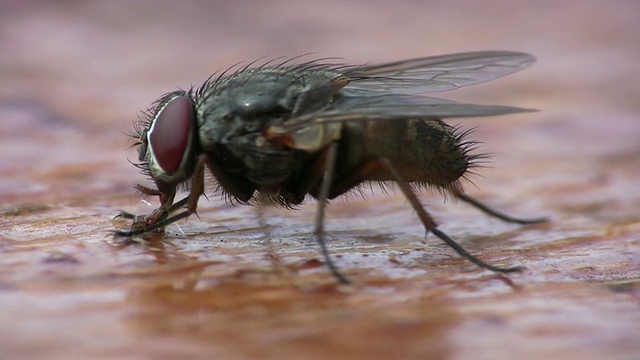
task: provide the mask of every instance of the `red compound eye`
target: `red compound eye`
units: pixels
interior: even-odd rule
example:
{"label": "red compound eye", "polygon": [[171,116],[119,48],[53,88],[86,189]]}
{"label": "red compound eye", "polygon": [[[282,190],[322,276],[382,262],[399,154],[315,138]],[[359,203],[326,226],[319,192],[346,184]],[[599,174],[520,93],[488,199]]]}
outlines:
{"label": "red compound eye", "polygon": [[157,114],[149,131],[148,137],[151,153],[155,161],[163,171],[169,174],[176,173],[180,170],[185,153],[189,151],[188,146],[190,146],[191,128],[194,122],[194,112],[191,99],[187,96],[176,96],[170,100]]}

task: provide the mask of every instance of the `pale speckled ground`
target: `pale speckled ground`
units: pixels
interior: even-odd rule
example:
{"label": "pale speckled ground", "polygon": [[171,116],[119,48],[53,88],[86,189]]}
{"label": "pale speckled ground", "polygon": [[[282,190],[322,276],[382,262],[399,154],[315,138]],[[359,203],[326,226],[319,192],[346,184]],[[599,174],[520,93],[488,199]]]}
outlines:
{"label": "pale speckled ground", "polygon": [[[639,85],[638,4],[628,1],[565,3],[513,1],[401,2],[270,2],[240,5],[202,1],[56,2],[14,1],[0,4],[0,310],[0,348],[5,358],[171,358],[182,356],[209,358],[322,358],[580,359],[633,359],[640,356],[640,268],[640,156]],[[528,271],[506,278],[478,270],[429,236],[425,245],[421,226],[399,194],[335,202],[327,213],[330,245],[340,267],[354,280],[354,287],[338,287],[325,269],[311,237],[314,205],[293,212],[277,209],[230,208],[215,198],[202,204],[199,217],[169,228],[164,241],[126,247],[110,245],[108,231],[127,224],[110,219],[120,209],[151,211],[132,194],[131,186],[144,180],[126,160],[135,156],[122,135],[138,112],[163,92],[203,81],[212,72],[243,60],[313,52],[318,56],[339,56],[352,63],[376,62],[443,53],[505,48],[533,53],[540,59],[531,69],[494,83],[442,95],[460,100],[540,108],[540,113],[460,122],[466,127],[480,126],[475,135],[493,155],[491,168],[483,169],[468,191],[503,210],[520,215],[548,215],[554,220],[550,224],[525,227],[504,224],[433,194],[420,196],[446,232],[486,260],[502,264],[523,264]]]}

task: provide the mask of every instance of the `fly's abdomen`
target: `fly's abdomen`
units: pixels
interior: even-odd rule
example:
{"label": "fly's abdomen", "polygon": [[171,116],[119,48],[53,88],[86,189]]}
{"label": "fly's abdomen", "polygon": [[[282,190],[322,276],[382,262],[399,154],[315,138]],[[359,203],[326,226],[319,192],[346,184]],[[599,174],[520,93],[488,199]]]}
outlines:
{"label": "fly's abdomen", "polygon": [[[475,156],[469,154],[475,143],[463,140],[465,133],[435,118],[401,121],[374,121],[362,123],[351,123],[346,126],[343,133],[342,148],[347,153],[346,160],[341,162],[340,167],[345,170],[349,168],[353,170],[370,159],[381,157],[388,159],[400,173],[406,181],[442,187],[448,187],[458,181],[469,169]],[[383,170],[372,175],[369,179],[380,181],[395,180]]]}
{"label": "fly's abdomen", "polygon": [[417,179],[427,179],[426,182],[438,185],[447,185],[460,179],[466,172],[470,165],[470,159],[468,155],[469,144],[464,142],[463,137],[464,133],[457,131],[455,127],[450,126],[439,120],[415,120],[407,123],[407,141],[416,147],[414,158],[409,166],[403,166],[399,160],[399,168],[406,174],[409,181],[415,181],[414,173],[419,175]]}

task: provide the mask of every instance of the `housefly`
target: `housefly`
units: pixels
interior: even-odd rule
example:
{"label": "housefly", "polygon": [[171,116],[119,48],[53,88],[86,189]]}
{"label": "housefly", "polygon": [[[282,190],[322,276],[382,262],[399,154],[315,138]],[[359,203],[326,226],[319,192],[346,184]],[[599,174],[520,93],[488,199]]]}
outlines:
{"label": "housefly", "polygon": [[[133,220],[132,229],[115,231],[117,235],[129,237],[159,229],[195,213],[200,196],[205,193],[205,170],[213,175],[216,190],[233,203],[252,204],[267,202],[292,209],[308,196],[319,202],[314,232],[328,268],[340,282],[349,282],[334,264],[326,247],[323,228],[326,203],[369,182],[396,185],[406,197],[426,229],[479,267],[502,273],[520,271],[520,267],[500,267],[489,264],[472,255],[438,228],[437,224],[421,204],[414,191],[418,189],[435,189],[466,202],[488,214],[508,222],[525,224],[541,222],[545,219],[517,219],[498,212],[465,194],[461,184],[484,155],[472,154],[478,143],[467,139],[468,132],[443,122],[442,118],[462,118],[526,112],[530,110],[515,107],[467,104],[424,96],[424,93],[450,90],[492,80],[526,68],[536,59],[527,53],[500,51],[485,51],[420,58],[377,65],[351,66],[334,64],[325,59],[296,63],[299,58],[233,67],[208,79],[200,87],[170,92],[162,96],[141,118],[134,129],[140,158],[136,166],[156,184],[155,188],[137,185],[141,194],[159,196],[160,206],[150,214],[140,215],[124,212],[119,215]],[[176,202],[176,194],[179,189],[186,190],[189,195]]]}

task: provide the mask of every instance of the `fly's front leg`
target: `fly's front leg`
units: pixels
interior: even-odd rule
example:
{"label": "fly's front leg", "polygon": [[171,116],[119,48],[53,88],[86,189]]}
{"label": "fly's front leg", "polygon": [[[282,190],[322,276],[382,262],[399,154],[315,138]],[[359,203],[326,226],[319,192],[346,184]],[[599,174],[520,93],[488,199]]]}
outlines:
{"label": "fly's front leg", "polygon": [[141,185],[137,185],[136,188],[139,192],[147,196],[158,196],[160,201],[160,206],[149,214],[144,215],[140,215],[122,211],[115,217],[121,217],[134,220],[133,221],[130,231],[116,231],[117,234],[122,235],[132,235],[139,233],[150,231],[148,227],[158,223],[167,218],[174,209],[175,187],[170,187],[168,190],[162,191],[154,189]]}
{"label": "fly's front leg", "polygon": [[[168,191],[164,192],[139,185],[136,188],[145,195],[159,196],[161,204],[159,208],[147,215],[137,215],[123,211],[117,216],[134,220],[130,230],[116,230],[115,234],[121,236],[133,236],[156,230],[187,217],[196,212],[199,197],[204,193],[204,165],[206,161],[206,155],[201,155],[195,168],[192,185],[188,196],[179,201],[174,203],[175,193],[175,187],[170,187]],[[170,217],[172,213],[186,206],[187,210]]]}

